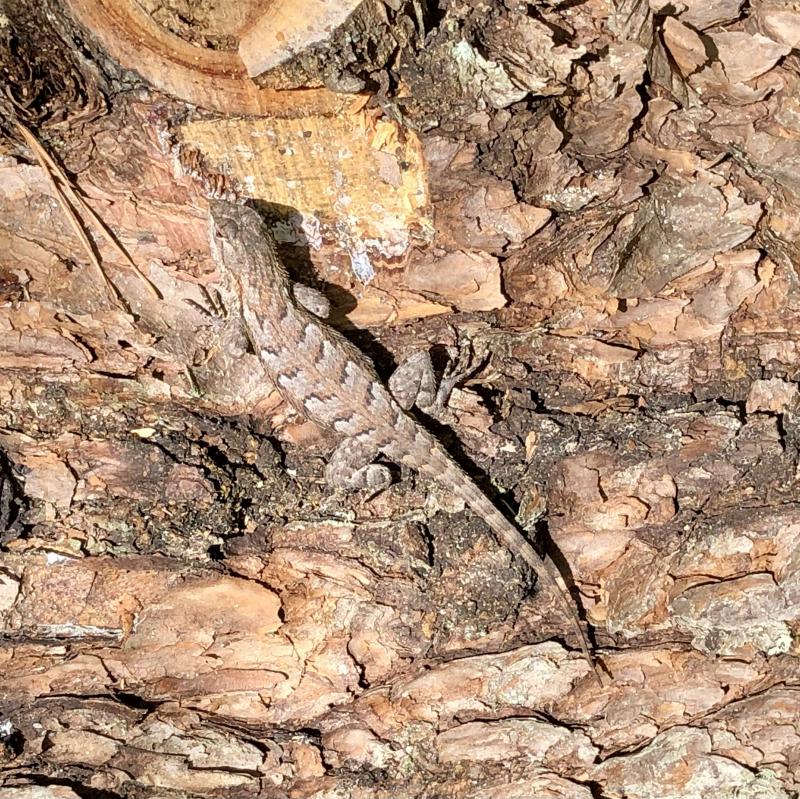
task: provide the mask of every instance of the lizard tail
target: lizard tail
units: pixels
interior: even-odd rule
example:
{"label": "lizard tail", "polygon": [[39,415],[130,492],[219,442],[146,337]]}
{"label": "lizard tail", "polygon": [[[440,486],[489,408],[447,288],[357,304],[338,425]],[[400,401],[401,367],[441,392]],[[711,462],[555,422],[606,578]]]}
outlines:
{"label": "lizard tail", "polygon": [[564,612],[574,625],[582,652],[598,680],[602,683],[589,642],[574,605],[567,591],[559,583],[560,574],[552,561],[540,557],[518,529],[497,508],[466,473],[457,465],[438,443],[431,438],[431,450],[426,462],[415,467],[422,473],[448,488],[468,505],[473,512],[485,521],[499,539],[515,557],[520,557],[555,594]]}

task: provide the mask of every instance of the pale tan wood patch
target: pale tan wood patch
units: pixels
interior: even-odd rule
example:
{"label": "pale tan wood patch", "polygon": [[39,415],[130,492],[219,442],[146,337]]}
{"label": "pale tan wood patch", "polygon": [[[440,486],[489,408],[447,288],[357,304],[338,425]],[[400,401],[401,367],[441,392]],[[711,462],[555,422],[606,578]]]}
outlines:
{"label": "pale tan wood patch", "polygon": [[427,182],[419,139],[410,130],[401,131],[394,121],[373,118],[369,111],[335,115],[313,115],[303,118],[281,118],[198,120],[183,125],[177,133],[185,148],[198,150],[208,166],[234,178],[249,197],[291,207],[309,218],[316,218],[355,262],[372,253],[388,258],[402,256],[413,242],[430,236],[432,229]]}

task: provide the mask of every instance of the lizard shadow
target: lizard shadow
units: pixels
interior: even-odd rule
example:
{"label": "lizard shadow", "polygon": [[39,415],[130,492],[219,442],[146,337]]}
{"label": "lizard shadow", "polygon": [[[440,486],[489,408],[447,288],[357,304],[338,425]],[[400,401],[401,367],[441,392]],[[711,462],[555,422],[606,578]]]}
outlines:
{"label": "lizard shadow", "polygon": [[[300,231],[301,216],[296,209],[288,206],[258,201],[253,203],[272,231],[279,257],[287,270],[293,283],[301,283],[320,291],[331,303],[331,314],[323,321],[344,336],[370,359],[384,385],[398,365],[393,353],[369,330],[357,327],[350,322],[347,316],[358,304],[357,298],[343,287],[320,278],[313,264],[308,241]],[[485,475],[466,453],[454,430],[414,407],[409,412],[446,447],[449,453],[481,487],[491,495]],[[447,351],[443,345],[436,345],[429,350],[437,378],[442,374],[447,362]]]}
{"label": "lizard shadow", "polygon": [[380,377],[385,381],[396,366],[393,355],[375,336],[365,329],[355,327],[346,316],[357,307],[358,302],[355,296],[341,286],[319,278],[310,254],[311,249],[306,235],[302,229],[302,215],[293,207],[257,200],[252,204],[266,222],[272,233],[280,260],[289,273],[292,283],[299,283],[313,288],[325,295],[331,306],[329,316],[322,321],[342,334],[371,359]]}
{"label": "lizard shadow", "polygon": [[[331,314],[324,321],[343,335],[371,360],[384,385],[398,364],[392,352],[374,335],[367,329],[355,327],[346,317],[358,304],[356,297],[341,286],[321,279],[313,265],[308,239],[302,231],[302,216],[294,207],[256,200],[253,205],[265,220],[272,231],[279,257],[289,273],[292,281],[310,286],[324,294],[331,304]],[[449,426],[414,407],[408,412],[437,439],[457,463],[515,526],[519,526],[515,520],[519,506],[510,494],[500,494],[491,483],[487,473],[468,455],[455,431]],[[578,600],[578,589],[569,565],[552,540],[546,520],[539,520],[529,532],[531,544],[543,555],[549,556],[561,575],[573,600]],[[448,353],[444,345],[434,345],[431,349],[431,358],[437,378],[441,376],[448,362]],[[582,620],[586,620],[582,602],[576,601],[576,606]],[[386,464],[397,475],[395,464]],[[491,415],[499,421],[497,414],[493,411]]]}

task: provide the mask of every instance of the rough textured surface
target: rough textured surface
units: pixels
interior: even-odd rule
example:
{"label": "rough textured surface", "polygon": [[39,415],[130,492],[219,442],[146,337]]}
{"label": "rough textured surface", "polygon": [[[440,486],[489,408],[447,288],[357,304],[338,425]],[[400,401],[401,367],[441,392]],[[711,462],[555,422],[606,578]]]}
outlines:
{"label": "rough textured surface", "polygon": [[410,412],[414,406],[434,417],[445,411],[452,387],[461,377],[456,373],[437,390],[435,373],[429,355],[411,357],[398,367],[384,386],[368,358],[298,299],[298,284],[292,284],[266,225],[255,210],[215,199],[210,206],[210,243],[221,277],[226,330],[220,336],[226,344],[239,334],[243,345],[248,342],[281,396],[307,419],[340,439],[325,469],[328,485],[351,491],[367,490],[371,496],[384,491],[393,483],[388,467],[373,462],[381,456],[435,481],[478,515],[515,557],[521,558],[559,599],[566,616],[574,616],[573,627],[589,667],[596,671],[589,644],[569,596],[559,584],[559,572],[549,560],[540,557],[521,533]]}
{"label": "rough textured surface", "polygon": [[[372,498],[331,493],[323,482],[335,441],[286,405],[243,340],[218,336],[217,274],[206,237],[207,197],[247,191],[247,137],[271,129],[285,149],[302,124],[220,118],[154,91],[82,36],[58,3],[6,2],[0,33],[2,139],[0,158],[0,793],[12,799],[215,797],[604,797],[794,797],[800,789],[798,371],[798,48],[800,7],[767,1],[537,3],[389,4],[368,38],[358,38],[380,4],[364,3],[362,15],[266,83],[369,89],[370,96],[331,96],[315,112],[319,131],[334,107],[354,116],[330,128],[333,153],[362,119],[366,157],[382,164],[369,196],[382,196],[408,178],[425,183],[430,206],[404,206],[405,238],[369,241],[351,231],[386,231],[386,211],[367,202],[352,220],[330,169],[329,203],[303,204],[305,173],[327,189],[311,154],[281,155],[282,209],[264,187],[251,193],[272,224],[290,272],[330,297],[333,319],[371,357],[384,379],[407,355],[430,347],[440,371],[448,348],[470,340],[478,370],[451,395],[448,424],[428,427],[499,503],[511,505],[539,541],[552,539],[584,608],[609,679],[600,688],[573,647],[568,622],[530,575],[452,495],[399,469],[390,488]],[[100,233],[94,235],[101,262],[127,304],[116,303],[81,247],[41,166],[13,133],[14,115],[32,129],[161,293],[155,298]],[[191,124],[230,144],[212,161],[184,141]],[[195,43],[215,35],[197,15],[170,26]],[[279,118],[296,117],[300,95],[292,91]],[[353,263],[348,236],[368,257]],[[166,16],[187,4],[163,3]]]}

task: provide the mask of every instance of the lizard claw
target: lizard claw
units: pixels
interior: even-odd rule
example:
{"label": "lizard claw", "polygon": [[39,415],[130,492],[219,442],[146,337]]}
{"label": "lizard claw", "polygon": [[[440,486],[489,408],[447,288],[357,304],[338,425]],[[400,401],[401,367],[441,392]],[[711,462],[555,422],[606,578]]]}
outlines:
{"label": "lizard claw", "polygon": [[448,356],[448,360],[439,383],[436,399],[436,404],[443,412],[447,407],[452,391],[460,384],[464,382],[486,365],[489,355],[485,354],[476,359],[476,353],[471,340],[459,336],[458,331],[453,327],[455,344],[447,346],[446,351]]}
{"label": "lizard claw", "polygon": [[206,286],[200,286],[205,302],[200,302],[191,298],[182,298],[183,302],[197,310],[207,318],[213,321],[227,318],[229,314],[228,309],[219,290],[214,289],[213,293]]}

